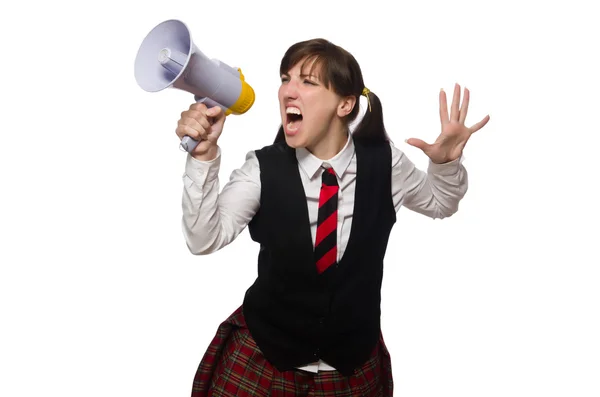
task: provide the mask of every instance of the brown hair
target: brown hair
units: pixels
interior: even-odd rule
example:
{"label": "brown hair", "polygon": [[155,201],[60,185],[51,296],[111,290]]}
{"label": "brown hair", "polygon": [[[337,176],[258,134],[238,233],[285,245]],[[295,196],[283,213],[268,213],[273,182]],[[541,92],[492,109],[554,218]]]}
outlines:
{"label": "brown hair", "polygon": [[[324,39],[318,38],[293,44],[285,53],[280,63],[280,75],[285,74],[299,62],[303,61],[302,67],[308,62],[314,61],[312,68],[319,67],[321,72],[320,79],[326,86],[340,96],[356,96],[356,104],[347,118],[348,123],[352,122],[357,116],[359,111],[359,100],[365,87],[361,69],[354,56],[344,49]],[[389,140],[384,127],[381,103],[378,97],[373,92],[367,93],[370,107],[353,133],[353,137],[368,141],[385,142]],[[279,142],[285,140],[283,126],[281,126],[274,141]]]}

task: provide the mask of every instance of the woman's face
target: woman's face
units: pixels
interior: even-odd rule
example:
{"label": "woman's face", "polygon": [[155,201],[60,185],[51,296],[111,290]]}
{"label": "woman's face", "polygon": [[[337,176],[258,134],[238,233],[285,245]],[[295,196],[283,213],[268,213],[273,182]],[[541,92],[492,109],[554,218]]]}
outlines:
{"label": "woman's face", "polygon": [[312,74],[310,74],[312,62],[307,62],[302,71],[301,68],[303,59],[287,73],[281,76],[282,82],[278,92],[281,116],[286,141],[290,147],[305,147],[309,149],[324,140],[332,128],[339,128],[343,126],[342,118],[350,112],[352,107],[348,110],[346,100],[324,85],[319,75],[320,69],[315,67]]}

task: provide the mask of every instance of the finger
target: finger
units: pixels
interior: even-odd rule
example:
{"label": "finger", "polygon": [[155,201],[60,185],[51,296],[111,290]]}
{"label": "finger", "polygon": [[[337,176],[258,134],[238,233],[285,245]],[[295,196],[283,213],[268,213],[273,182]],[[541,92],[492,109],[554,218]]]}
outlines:
{"label": "finger", "polygon": [[199,133],[199,139],[196,140],[206,140],[208,139],[209,131],[203,128],[198,131]]}
{"label": "finger", "polygon": [[210,117],[212,117],[216,119],[219,119],[225,116],[225,115],[222,108],[220,106],[216,106],[207,110],[206,115]]}
{"label": "finger", "polygon": [[410,145],[416,147],[420,149],[424,152],[426,152],[430,146],[430,145],[423,141],[423,140],[416,138],[410,138],[405,141],[405,142]]}
{"label": "finger", "polygon": [[209,115],[213,115],[210,119],[211,123],[212,128],[213,126],[214,131],[222,131],[222,129],[226,119],[226,112],[220,107],[215,107],[217,108],[213,108],[209,109]]}
{"label": "finger", "polygon": [[210,117],[207,115],[208,111],[208,110],[203,111],[201,110],[188,110],[184,112],[182,112],[182,118],[193,118],[198,120]]}
{"label": "finger", "polygon": [[192,119],[196,123],[193,125],[200,126],[206,130],[209,130],[211,125],[211,124],[208,118],[204,116],[201,117]]}
{"label": "finger", "polygon": [[486,125],[489,120],[490,120],[490,116],[488,115],[487,115],[479,122],[470,127],[471,134],[477,131]]}
{"label": "finger", "polygon": [[179,123],[177,128],[176,133],[182,140],[184,136],[188,136],[196,140],[203,139],[205,138],[207,134],[205,129],[201,127],[194,128],[188,125],[181,123]]}
{"label": "finger", "polygon": [[197,102],[190,105],[189,110],[195,111],[199,111],[203,113],[204,115],[205,111],[206,113],[207,107],[204,103],[198,102]]}
{"label": "finger", "polygon": [[179,138],[182,139],[186,136],[188,136],[196,140],[199,135],[197,131],[190,127],[183,124],[178,124],[176,129],[176,133]]}
{"label": "finger", "polygon": [[457,83],[456,82],[454,89],[453,102],[452,100],[451,111],[450,120],[454,121],[458,121],[459,117],[460,92],[461,89],[459,84]]}
{"label": "finger", "polygon": [[439,97],[440,111],[440,120],[442,124],[446,124],[449,122],[448,113],[446,94],[442,87],[440,91]]}
{"label": "finger", "polygon": [[179,123],[193,128],[197,130],[203,129],[208,130],[210,129],[210,124],[206,117],[202,116],[200,118],[192,117],[184,117],[180,119]]}
{"label": "finger", "polygon": [[470,93],[468,89],[465,87],[463,100],[462,103],[460,111],[459,123],[464,125],[467,116],[470,97]]}
{"label": "finger", "polygon": [[[189,111],[182,112],[181,119],[179,120],[195,120],[206,129],[210,128],[211,123],[209,119],[209,117],[206,113],[209,111],[204,112],[198,111],[191,111],[187,110]],[[188,124],[192,126],[194,125],[190,124]]]}

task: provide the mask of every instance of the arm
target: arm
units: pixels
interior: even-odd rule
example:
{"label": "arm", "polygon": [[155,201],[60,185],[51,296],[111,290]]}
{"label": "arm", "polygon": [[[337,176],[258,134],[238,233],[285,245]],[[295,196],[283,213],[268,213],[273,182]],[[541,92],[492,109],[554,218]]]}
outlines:
{"label": "arm", "polygon": [[253,151],[249,152],[242,167],[233,171],[228,182],[219,194],[219,174],[222,149],[218,148],[216,156],[210,160],[202,161],[188,155],[183,179],[182,218],[182,228],[187,245],[191,253],[197,255],[203,255],[212,253],[224,247],[233,241],[244,229],[258,210],[260,203],[260,172],[257,159]]}
{"label": "arm", "polygon": [[417,169],[414,165],[402,152],[392,147],[393,158],[392,187],[396,209],[403,203],[407,208],[433,218],[443,218],[453,215],[458,209],[459,202],[464,196],[467,190],[468,179],[466,170],[462,164],[463,158],[463,150],[471,135],[485,126],[490,119],[489,115],[469,128],[464,125],[467,115],[470,98],[470,92],[465,87],[465,97],[460,105],[461,90],[459,85],[455,84],[453,101],[450,116],[448,112],[446,95],[443,89],[439,93],[441,133],[433,144],[429,144],[420,139],[414,138],[406,139],[407,143],[420,149],[429,157],[428,173]]}
{"label": "arm", "polygon": [[427,172],[418,169],[410,159],[400,150],[391,144],[392,152],[392,199],[397,212],[402,205],[411,210],[435,219],[448,217],[457,212],[459,203],[466,193],[468,186],[468,174],[462,163],[463,157],[454,160],[443,164],[436,164],[430,160]]}

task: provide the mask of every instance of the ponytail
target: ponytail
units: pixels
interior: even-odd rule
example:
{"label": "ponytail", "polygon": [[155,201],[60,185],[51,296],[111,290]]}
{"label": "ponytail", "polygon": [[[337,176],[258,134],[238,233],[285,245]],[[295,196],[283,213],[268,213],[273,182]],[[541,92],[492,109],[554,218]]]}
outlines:
{"label": "ponytail", "polygon": [[390,141],[384,126],[382,107],[380,100],[374,93],[365,88],[363,91],[363,95],[367,98],[368,104],[368,108],[359,124],[357,126],[353,133],[354,137],[364,142],[373,143],[385,143]]}

